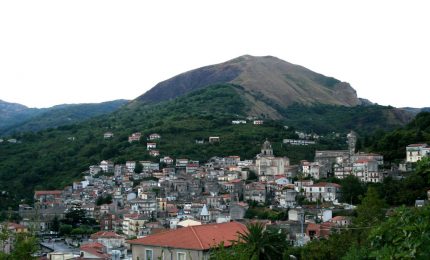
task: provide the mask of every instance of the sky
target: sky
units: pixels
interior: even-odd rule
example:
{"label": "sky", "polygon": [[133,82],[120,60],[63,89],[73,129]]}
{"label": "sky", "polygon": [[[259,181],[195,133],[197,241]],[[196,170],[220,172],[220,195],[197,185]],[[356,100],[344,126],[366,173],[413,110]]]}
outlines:
{"label": "sky", "polygon": [[430,106],[430,27],[429,2],[425,0],[403,1],[300,0],[258,1],[226,0],[206,1],[202,0],[142,1],[77,0],[29,1],[0,1],[0,100],[18,103],[31,107],[46,107],[67,103],[89,103],[120,99],[134,99],[160,82],[183,72],[200,67],[223,62],[245,54],[257,56],[272,55],[289,62],[304,66],[314,71],[350,83],[359,96],[382,105],[421,107]]}

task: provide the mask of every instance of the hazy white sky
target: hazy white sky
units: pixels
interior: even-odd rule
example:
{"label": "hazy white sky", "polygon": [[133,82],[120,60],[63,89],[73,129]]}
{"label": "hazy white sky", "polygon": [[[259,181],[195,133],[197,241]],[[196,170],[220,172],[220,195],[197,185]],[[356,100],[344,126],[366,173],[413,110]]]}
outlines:
{"label": "hazy white sky", "polygon": [[33,107],[46,107],[63,103],[98,102],[122,98],[132,99],[142,94],[159,82],[190,69],[225,61],[244,54],[257,55],[271,55],[349,83],[356,89],[359,96],[384,105],[421,107],[430,105],[430,1],[350,1],[346,0],[286,1],[242,1],[238,0],[194,1],[107,1],[76,0],[72,1],[33,1],[0,1],[0,99]]}

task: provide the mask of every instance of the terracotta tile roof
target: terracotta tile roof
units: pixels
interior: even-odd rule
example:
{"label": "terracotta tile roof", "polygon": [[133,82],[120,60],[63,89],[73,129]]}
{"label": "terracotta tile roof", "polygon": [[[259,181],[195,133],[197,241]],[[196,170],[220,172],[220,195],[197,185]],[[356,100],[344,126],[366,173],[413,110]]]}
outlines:
{"label": "terracotta tile roof", "polygon": [[62,193],[62,191],[60,190],[43,190],[45,191],[41,190],[43,191],[35,191],[35,195],[37,196],[44,195],[61,195]]}
{"label": "terracotta tile roof", "polygon": [[[94,256],[98,257],[98,259],[107,259],[105,260],[111,259],[111,255],[105,253],[106,249],[104,245],[98,242],[91,242],[93,243],[89,243],[82,245],[81,244],[80,251],[82,251],[88,253]],[[81,259],[88,259],[84,253],[84,258]],[[82,258],[77,258],[80,259]]]}
{"label": "terracotta tile roof", "polygon": [[20,229],[24,230],[28,228],[27,227],[20,224],[15,223],[11,222],[9,222],[8,225],[9,229],[13,229],[16,230]]}
{"label": "terracotta tile roof", "polygon": [[87,243],[80,246],[80,249],[91,248],[95,248],[100,250],[104,248],[104,245],[98,242],[90,242],[92,243]]}
{"label": "terracotta tile roof", "polygon": [[91,235],[91,239],[106,238],[115,238],[119,239],[124,237],[120,235],[119,235],[114,232],[110,231],[100,231]]}
{"label": "terracotta tile roof", "polygon": [[[82,251],[90,254],[97,257],[98,259],[102,259],[106,260],[111,259],[111,255],[105,253],[99,249],[98,248],[88,247],[81,247],[80,250]],[[91,259],[86,257],[85,257],[81,259]],[[85,256],[85,253],[84,254]]]}
{"label": "terracotta tile roof", "polygon": [[348,220],[348,218],[344,216],[337,216],[333,217],[330,221],[332,222],[335,221],[339,221]]}
{"label": "terracotta tile roof", "polygon": [[429,146],[425,143],[421,143],[423,144],[411,144],[406,147],[425,147]]}
{"label": "terracotta tile roof", "polygon": [[362,159],[361,160],[357,160],[356,163],[367,163],[371,160]]}
{"label": "terracotta tile roof", "polygon": [[233,183],[239,183],[243,181],[240,179],[235,179],[233,181],[232,179],[229,183],[235,184]]}
{"label": "terracotta tile roof", "polygon": [[330,235],[332,226],[333,226],[333,223],[329,222],[323,222],[325,223],[317,224],[313,223],[309,223],[306,229],[306,233],[310,234],[308,233],[311,231],[312,231],[316,232],[315,236],[318,237],[327,237]]}
{"label": "terracotta tile roof", "polygon": [[237,240],[237,233],[246,231],[246,226],[238,222],[227,222],[229,223],[203,225],[187,227],[162,233],[155,234],[139,239],[128,241],[128,243],[132,244],[154,246],[199,250],[208,250],[212,247],[224,242],[224,246],[230,246],[232,240]]}
{"label": "terracotta tile roof", "polygon": [[339,188],[342,186],[340,185],[335,183],[321,182],[319,183],[313,184],[312,187],[334,187]]}

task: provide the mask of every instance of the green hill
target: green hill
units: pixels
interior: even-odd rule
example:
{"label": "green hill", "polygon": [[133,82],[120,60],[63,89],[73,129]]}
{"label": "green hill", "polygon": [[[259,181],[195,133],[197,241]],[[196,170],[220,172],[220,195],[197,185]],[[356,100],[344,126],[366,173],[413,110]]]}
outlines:
{"label": "green hill", "polygon": [[405,153],[405,147],[410,144],[419,143],[426,143],[430,144],[430,112],[421,112],[416,116],[414,120],[409,123],[405,126],[389,132],[384,132],[380,131],[373,135],[365,136],[363,139],[364,146],[373,151],[383,154],[387,161],[397,161],[404,160],[406,156]]}
{"label": "green hill", "polygon": [[38,131],[49,128],[53,128],[64,125],[73,124],[84,121],[90,118],[113,112],[128,102],[127,100],[117,100],[99,103],[79,104],[68,104],[60,105],[48,108],[36,109],[38,108],[29,108],[22,105],[4,102],[0,100],[0,135],[6,135],[18,132],[34,131]]}
{"label": "green hill", "polygon": [[[287,114],[285,121],[266,120],[263,125],[254,125],[250,123],[243,125],[232,125],[231,121],[235,119],[244,119],[252,105],[244,95],[242,86],[230,85],[211,86],[168,101],[145,105],[135,102],[111,114],[102,116],[79,124],[68,125],[42,131],[17,134],[16,138],[22,143],[13,144],[4,142],[0,144],[0,191],[7,191],[0,196],[0,207],[16,206],[18,201],[25,199],[30,202],[35,189],[55,189],[70,185],[72,181],[81,179],[83,171],[87,170],[89,166],[109,158],[117,163],[123,163],[127,160],[159,160],[148,155],[145,138],[139,142],[130,144],[127,137],[132,133],[140,131],[146,136],[152,133],[159,133],[162,137],[158,144],[162,156],[167,155],[175,158],[184,157],[203,162],[214,156],[238,155],[246,159],[251,159],[258,153],[262,142],[267,138],[273,142],[275,154],[281,156],[286,155],[295,163],[302,159],[313,159],[315,149],[337,149],[344,148],[346,144],[343,134],[339,139],[328,132],[345,133],[352,129],[360,131],[392,127],[383,116],[393,108],[379,106],[351,107],[322,105],[310,107],[295,105],[278,112]],[[317,132],[324,129],[325,136],[318,145],[302,147],[292,146],[282,146],[282,138],[297,138],[294,128]],[[215,144],[197,144],[194,140],[207,140],[209,136],[219,136],[221,141]],[[102,134],[107,131],[114,132],[114,138],[105,141]],[[283,125],[289,125],[288,130]]]}

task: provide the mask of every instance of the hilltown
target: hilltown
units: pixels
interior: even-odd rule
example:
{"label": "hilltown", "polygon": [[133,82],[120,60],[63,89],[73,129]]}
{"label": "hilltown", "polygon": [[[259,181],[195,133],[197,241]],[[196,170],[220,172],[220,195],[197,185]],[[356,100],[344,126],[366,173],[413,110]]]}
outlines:
{"label": "hilltown", "polygon": [[[411,164],[430,154],[430,147],[426,144],[413,144],[406,147],[406,161],[394,171],[382,171],[383,158],[380,154],[356,153],[356,134],[352,132],[348,134],[348,150],[316,151],[314,162],[301,161],[299,165],[291,165],[288,157],[276,157],[269,139],[262,144],[260,153],[251,160],[242,160],[239,156],[215,157],[204,163],[183,158],[172,158],[168,156],[161,156],[157,149],[157,141],[163,137],[155,133],[148,136],[147,151],[160,161],[128,161],[124,164],[116,164],[106,159],[88,168],[83,179],[62,190],[35,190],[33,206],[23,204],[19,206],[20,223],[2,223],[12,232],[18,233],[31,230],[42,236],[51,237],[41,243],[48,253],[47,259],[194,259],[209,259],[210,249],[222,243],[228,247],[238,234],[246,229],[245,222],[258,221],[286,233],[291,245],[300,246],[312,240],[327,237],[337,229],[348,227],[351,219],[339,213],[355,208],[352,204],[340,203],[341,188],[339,184],[320,181],[329,175],[341,179],[353,174],[362,182],[379,183],[386,176],[409,170]],[[54,222],[65,218],[73,212],[84,212],[85,218],[92,219],[99,231],[92,234],[78,234],[60,237],[54,227]],[[285,216],[277,219],[268,214],[265,220],[256,220],[248,213],[251,207],[265,208],[268,212],[281,212]],[[307,145],[315,141],[285,139],[283,143],[291,145]],[[13,240],[5,240],[2,248],[7,253],[13,245]],[[139,141],[142,137],[141,133],[133,133],[129,138],[129,142]],[[208,137],[209,142],[220,142],[220,137]],[[104,133],[104,139],[112,138],[113,132]],[[60,240],[64,247],[54,241]]]}

